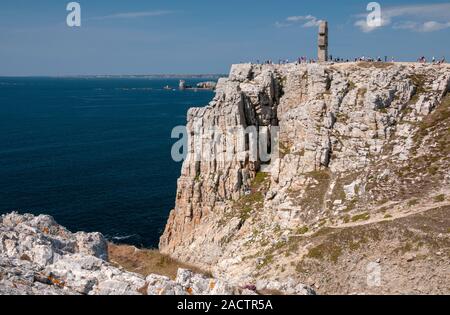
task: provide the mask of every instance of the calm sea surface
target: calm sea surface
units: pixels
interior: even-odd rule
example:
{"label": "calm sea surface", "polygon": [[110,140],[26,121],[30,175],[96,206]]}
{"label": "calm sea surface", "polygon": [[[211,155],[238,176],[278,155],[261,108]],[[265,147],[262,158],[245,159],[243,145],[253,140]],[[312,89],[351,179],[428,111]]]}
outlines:
{"label": "calm sea surface", "polygon": [[[175,91],[162,89],[165,85],[178,86],[178,79],[97,79],[63,78],[0,78],[0,214],[13,211],[50,214],[62,225],[73,231],[100,231],[111,240],[147,247],[156,247],[169,212],[174,205],[176,185],[181,165],[172,161],[170,151],[175,139],[171,139],[171,131],[174,126],[185,124],[188,107],[206,105],[213,97],[212,91]],[[187,79],[188,83],[194,84],[200,81]]]}

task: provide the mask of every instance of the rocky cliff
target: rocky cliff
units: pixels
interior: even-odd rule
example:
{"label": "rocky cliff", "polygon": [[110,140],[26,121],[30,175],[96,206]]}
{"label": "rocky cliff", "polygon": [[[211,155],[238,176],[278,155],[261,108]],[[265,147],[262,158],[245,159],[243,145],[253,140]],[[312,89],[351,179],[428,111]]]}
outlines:
{"label": "rocky cliff", "polygon": [[[234,65],[228,78],[219,80],[214,99],[207,107],[189,109],[187,127],[190,137],[200,132],[204,140],[210,138],[210,130],[223,130],[222,142],[226,142],[232,151],[230,159],[195,159],[196,141],[189,141],[188,155],[179,178],[175,209],[171,213],[160,243],[160,250],[180,260],[198,265],[235,284],[256,283],[258,288],[266,288],[272,281],[310,284],[322,293],[450,293],[450,281],[448,272],[450,225],[449,217],[450,103],[450,67],[446,65],[430,65],[410,63],[347,63],[341,64]],[[268,131],[279,129],[278,139],[279,155],[267,161],[249,159],[248,144],[241,146],[227,130],[249,126]],[[375,271],[376,281],[368,281]],[[213,156],[222,153],[212,148]]]}
{"label": "rocky cliff", "polygon": [[[256,294],[254,287],[246,288],[234,287],[224,281],[212,278],[184,269],[179,269],[175,279],[155,274],[143,275],[129,272],[108,262],[108,244],[103,236],[99,233],[72,233],[56,223],[52,217],[43,215],[37,216],[13,213],[0,217],[0,295],[203,295]],[[291,288],[291,293],[300,294],[314,294],[313,290],[305,286]]]}

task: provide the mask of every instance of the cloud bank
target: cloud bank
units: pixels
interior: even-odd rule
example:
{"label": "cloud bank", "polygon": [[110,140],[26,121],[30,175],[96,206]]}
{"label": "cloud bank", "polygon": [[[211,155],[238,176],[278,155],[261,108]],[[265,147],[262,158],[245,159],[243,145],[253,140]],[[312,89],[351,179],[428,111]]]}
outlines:
{"label": "cloud bank", "polygon": [[293,16],[287,17],[284,21],[275,23],[275,26],[280,28],[284,27],[288,27],[296,25],[299,25],[304,28],[314,27],[318,27],[321,21],[321,20],[311,15],[307,15],[305,16]]}
{"label": "cloud bank", "polygon": [[422,4],[388,7],[381,6],[381,25],[378,27],[372,27],[368,25],[366,19],[369,12],[357,15],[357,19],[354,23],[354,25],[364,32],[370,32],[383,27],[390,26],[394,29],[410,30],[417,32],[432,32],[450,28],[450,3],[443,3],[439,4]]}

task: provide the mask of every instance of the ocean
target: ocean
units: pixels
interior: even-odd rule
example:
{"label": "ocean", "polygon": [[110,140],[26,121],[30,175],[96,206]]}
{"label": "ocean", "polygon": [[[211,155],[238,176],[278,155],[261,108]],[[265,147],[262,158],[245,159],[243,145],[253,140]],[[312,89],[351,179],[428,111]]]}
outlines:
{"label": "ocean", "polygon": [[[112,78],[0,78],[0,213],[14,212],[52,215],[58,223],[73,231],[99,231],[112,241],[150,248],[156,248],[170,211],[174,206],[177,179],[180,174],[181,163],[174,162],[171,157],[171,147],[177,140],[171,138],[171,129],[178,125],[185,125],[187,111],[190,107],[206,105],[213,97],[213,91],[165,90],[164,85],[178,87],[178,79]],[[187,83],[194,84],[207,79],[186,79]]]}

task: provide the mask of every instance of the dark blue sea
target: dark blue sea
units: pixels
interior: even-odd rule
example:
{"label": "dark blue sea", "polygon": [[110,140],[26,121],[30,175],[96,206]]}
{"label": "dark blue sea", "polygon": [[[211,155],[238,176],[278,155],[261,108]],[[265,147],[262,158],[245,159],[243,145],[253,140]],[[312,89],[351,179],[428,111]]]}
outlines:
{"label": "dark blue sea", "polygon": [[[181,164],[172,161],[170,151],[175,139],[171,139],[171,131],[174,126],[185,125],[187,109],[193,106],[204,106],[214,97],[211,91],[177,91],[163,89],[165,85],[178,86],[178,79],[65,78],[0,78],[0,213],[15,211],[37,214],[50,214],[62,225],[73,231],[100,231],[112,241],[146,247],[156,247],[170,211],[174,205],[177,179],[180,173]],[[201,80],[186,80],[193,85]]]}

